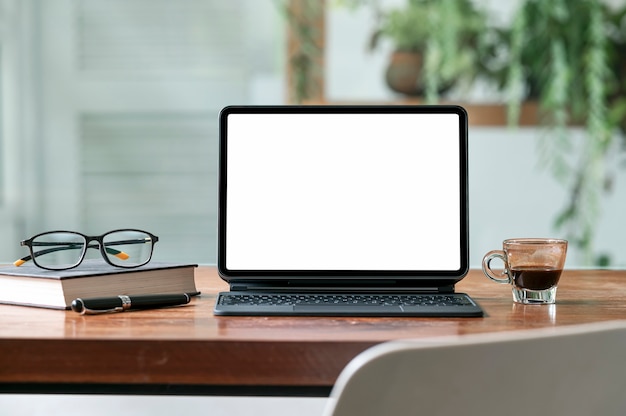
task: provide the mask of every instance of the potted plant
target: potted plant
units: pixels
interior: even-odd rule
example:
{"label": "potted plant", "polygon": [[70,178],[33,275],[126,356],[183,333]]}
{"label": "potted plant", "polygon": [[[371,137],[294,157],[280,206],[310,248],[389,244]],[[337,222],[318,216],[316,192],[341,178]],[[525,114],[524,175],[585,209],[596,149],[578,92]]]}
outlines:
{"label": "potted plant", "polygon": [[[517,121],[521,103],[525,100],[536,100],[539,104],[541,120],[548,130],[543,136],[539,146],[540,160],[569,191],[569,199],[555,220],[555,226],[566,234],[572,245],[579,248],[587,264],[606,265],[608,257],[594,253],[593,244],[594,234],[600,214],[601,197],[609,182],[607,156],[614,152],[616,127],[626,112],[618,99],[611,98],[610,92],[619,90],[618,78],[614,70],[621,55],[611,34],[615,32],[616,18],[600,0],[584,0],[567,3],[561,0],[525,0],[515,14],[511,28],[500,32],[508,48],[508,57],[504,61],[502,81],[508,95],[509,119],[513,124]],[[568,127],[572,124],[583,125],[585,138],[581,143],[574,143]]]}
{"label": "potted plant", "polygon": [[486,14],[475,7],[471,0],[407,0],[405,7],[384,11],[378,10],[379,25],[372,38],[372,47],[376,47],[381,38],[387,38],[392,41],[394,48],[386,74],[387,84],[394,90],[403,94],[425,96],[428,102],[436,102],[440,94],[452,86],[464,82],[471,82],[483,69],[481,57],[486,53],[484,40],[489,33]]}

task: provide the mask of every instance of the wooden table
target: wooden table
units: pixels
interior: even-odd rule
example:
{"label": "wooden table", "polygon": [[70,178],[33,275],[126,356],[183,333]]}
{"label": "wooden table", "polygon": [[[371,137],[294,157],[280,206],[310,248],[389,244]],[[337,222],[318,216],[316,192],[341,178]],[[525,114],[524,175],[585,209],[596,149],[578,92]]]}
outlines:
{"label": "wooden table", "polygon": [[538,328],[626,318],[626,271],[566,271],[562,276],[555,305],[545,306],[513,304],[510,287],[490,282],[479,270],[473,270],[457,287],[457,291],[468,293],[481,304],[486,313],[485,318],[377,318],[317,317],[215,317],[212,313],[216,292],[228,289],[217,275],[214,267],[206,266],[196,269],[196,282],[203,295],[185,306],[159,310],[137,311],[95,316],[82,316],[72,312],[6,305],[0,305],[0,392],[100,393],[163,394],[327,395],[341,370],[358,353],[378,343],[391,340]]}

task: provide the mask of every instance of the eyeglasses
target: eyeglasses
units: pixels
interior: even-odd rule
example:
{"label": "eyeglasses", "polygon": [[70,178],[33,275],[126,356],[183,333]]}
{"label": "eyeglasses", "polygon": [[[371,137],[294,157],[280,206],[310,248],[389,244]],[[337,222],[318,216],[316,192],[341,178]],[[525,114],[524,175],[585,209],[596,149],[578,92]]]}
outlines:
{"label": "eyeglasses", "polygon": [[151,260],[154,244],[158,241],[158,237],[148,232],[135,229],[117,229],[98,236],[88,236],[74,231],[54,231],[42,233],[20,242],[20,246],[27,246],[31,254],[14,262],[14,266],[20,266],[31,259],[37,267],[50,270],[64,270],[77,267],[84,260],[88,248],[98,249],[106,262],[113,266],[125,268],[135,268],[146,264]]}

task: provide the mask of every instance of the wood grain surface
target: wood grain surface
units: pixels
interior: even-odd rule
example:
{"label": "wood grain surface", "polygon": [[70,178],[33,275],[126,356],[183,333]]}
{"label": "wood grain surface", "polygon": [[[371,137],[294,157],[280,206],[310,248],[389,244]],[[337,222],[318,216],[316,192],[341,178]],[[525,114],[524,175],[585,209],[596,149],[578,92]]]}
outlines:
{"label": "wood grain surface", "polygon": [[228,287],[218,276],[214,267],[202,266],[196,270],[197,287],[203,292],[188,305],[156,310],[134,311],[94,316],[81,316],[74,312],[5,305],[0,305],[0,391],[10,391],[17,386],[64,384],[195,386],[224,386],[261,388],[274,386],[331,387],[339,373],[354,356],[369,347],[388,340],[462,335],[485,332],[512,331],[620,319],[626,319],[626,271],[602,270],[566,270],[560,280],[556,305],[523,305],[513,303],[509,286],[491,282],[478,270],[473,270],[457,286],[457,291],[469,293],[487,312],[484,318],[362,318],[336,317],[215,317],[212,312],[217,292]]}

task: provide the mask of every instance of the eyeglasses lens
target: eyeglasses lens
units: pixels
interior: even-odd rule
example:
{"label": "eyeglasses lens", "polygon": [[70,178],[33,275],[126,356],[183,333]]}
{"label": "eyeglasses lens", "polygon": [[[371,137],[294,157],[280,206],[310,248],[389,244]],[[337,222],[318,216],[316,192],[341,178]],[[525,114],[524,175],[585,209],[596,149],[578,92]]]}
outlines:
{"label": "eyeglasses lens", "polygon": [[123,230],[109,233],[103,237],[104,249],[108,259],[112,264],[122,267],[135,267],[147,263],[151,257],[154,243],[150,235],[144,232],[132,230]]}
{"label": "eyeglasses lens", "polygon": [[32,253],[34,257],[34,261],[37,265],[51,269],[55,269],[62,270],[73,266],[79,263],[85,249],[85,241],[84,237],[78,234],[67,232],[54,232],[40,235],[33,239],[32,244]]}

